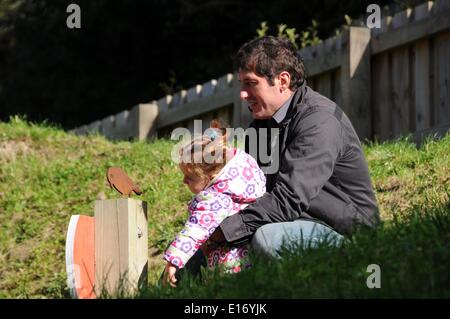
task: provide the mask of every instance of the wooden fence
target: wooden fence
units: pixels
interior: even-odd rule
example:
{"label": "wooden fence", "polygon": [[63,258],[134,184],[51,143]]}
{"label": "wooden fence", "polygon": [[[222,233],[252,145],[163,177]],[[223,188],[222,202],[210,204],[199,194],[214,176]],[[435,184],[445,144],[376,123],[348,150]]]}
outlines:
{"label": "wooden fence", "polygon": [[[450,0],[438,0],[434,2],[428,2],[383,18],[381,22],[381,28],[349,27],[339,35],[328,39],[315,46],[303,48],[300,53],[304,60],[307,72],[307,82],[309,86],[338,103],[350,118],[360,138],[385,140],[409,133],[422,134],[435,131],[447,131],[450,126]],[[193,131],[195,118],[203,120],[203,130],[212,118],[220,117],[234,127],[246,127],[252,119],[245,103],[239,99],[239,84],[234,74],[227,74],[222,77],[146,104],[140,104],[132,109],[76,129],[77,133],[97,131],[111,138],[129,139],[133,138],[144,139],[154,136],[168,136],[175,127],[186,127]]]}

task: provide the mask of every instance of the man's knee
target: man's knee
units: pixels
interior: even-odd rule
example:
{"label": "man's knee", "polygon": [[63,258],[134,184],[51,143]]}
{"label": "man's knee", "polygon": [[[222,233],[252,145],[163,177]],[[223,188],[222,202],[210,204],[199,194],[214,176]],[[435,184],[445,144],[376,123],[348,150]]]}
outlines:
{"label": "man's knee", "polygon": [[256,253],[261,255],[275,258],[279,257],[278,252],[281,240],[282,242],[283,232],[282,223],[271,223],[258,228],[253,237],[251,243],[252,247]]}
{"label": "man's knee", "polygon": [[251,244],[256,253],[271,257],[279,258],[279,252],[283,247],[288,248],[293,248],[301,246],[306,247],[312,247],[321,242],[326,241],[332,244],[336,244],[341,240],[342,236],[332,229],[324,225],[312,221],[304,220],[297,220],[292,222],[273,223],[262,226],[254,234]]}

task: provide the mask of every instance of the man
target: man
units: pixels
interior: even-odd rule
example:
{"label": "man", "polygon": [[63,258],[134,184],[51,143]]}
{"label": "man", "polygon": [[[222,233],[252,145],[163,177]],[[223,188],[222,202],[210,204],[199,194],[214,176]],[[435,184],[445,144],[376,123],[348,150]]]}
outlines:
{"label": "man", "polygon": [[[225,219],[205,244],[210,245],[226,242],[232,246],[251,241],[254,250],[272,257],[279,257],[279,250],[285,242],[291,242],[313,244],[325,238],[337,241],[344,235],[349,235],[358,226],[374,227],[379,221],[379,215],[366,161],[357,135],[348,118],[334,102],[314,91],[306,85],[304,65],[291,43],[286,39],[267,36],[247,42],[239,50],[235,58],[235,66],[241,85],[240,97],[247,102],[254,119],[250,126],[256,129],[258,141],[247,140],[247,151],[263,140],[270,150],[272,137],[259,133],[279,129],[278,148],[272,149],[271,159],[278,159],[279,163],[272,161],[269,166],[278,166],[274,173],[266,174],[266,193],[239,213]],[[200,249],[187,263],[185,269],[192,274],[199,274],[200,266],[206,263]],[[264,164],[259,157],[259,152],[251,153],[264,171]]]}
{"label": "man", "polygon": [[[338,239],[343,235],[349,235],[358,226],[374,227],[379,221],[379,214],[366,161],[358,137],[348,118],[334,102],[314,91],[306,85],[304,64],[291,43],[286,39],[268,36],[250,41],[242,46],[235,57],[235,68],[238,73],[241,86],[240,98],[247,102],[254,120],[250,126],[259,129],[279,128],[278,171],[267,175],[267,193],[239,213],[226,218],[212,236],[211,241],[226,241],[230,244],[240,244],[252,240],[253,247],[260,252],[273,256],[278,256],[278,251],[284,240],[316,241],[323,237]],[[258,157],[258,164],[262,164]]]}

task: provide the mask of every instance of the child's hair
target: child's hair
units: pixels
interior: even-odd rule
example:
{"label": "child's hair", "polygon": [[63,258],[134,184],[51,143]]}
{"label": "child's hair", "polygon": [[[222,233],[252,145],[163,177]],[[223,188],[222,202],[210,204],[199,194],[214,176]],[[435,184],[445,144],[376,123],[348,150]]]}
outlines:
{"label": "child's hair", "polygon": [[226,164],[228,160],[227,152],[228,146],[225,124],[219,120],[215,119],[210,122],[210,126],[203,135],[196,137],[185,145],[180,150],[180,165],[181,169],[197,176],[204,180],[208,180],[214,177]]}

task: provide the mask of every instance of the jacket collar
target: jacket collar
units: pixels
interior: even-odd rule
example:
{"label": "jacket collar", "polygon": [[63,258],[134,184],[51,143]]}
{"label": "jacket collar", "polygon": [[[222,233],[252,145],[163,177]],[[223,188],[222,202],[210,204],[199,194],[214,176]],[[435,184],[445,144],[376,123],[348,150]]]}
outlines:
{"label": "jacket collar", "polygon": [[285,116],[279,123],[280,128],[285,128],[288,124],[293,115],[296,113],[298,107],[296,106],[301,103],[306,92],[306,80],[304,80],[301,86],[297,89],[292,97],[289,107]]}
{"label": "jacket collar", "polygon": [[274,121],[279,124],[280,123],[283,121],[287,114],[290,105],[294,96],[295,91],[275,113],[272,117]]}

